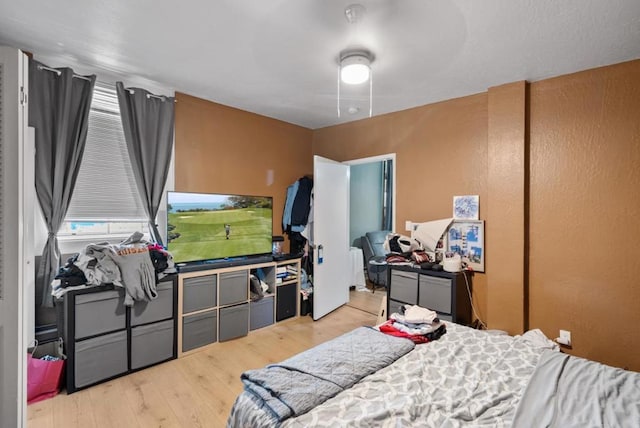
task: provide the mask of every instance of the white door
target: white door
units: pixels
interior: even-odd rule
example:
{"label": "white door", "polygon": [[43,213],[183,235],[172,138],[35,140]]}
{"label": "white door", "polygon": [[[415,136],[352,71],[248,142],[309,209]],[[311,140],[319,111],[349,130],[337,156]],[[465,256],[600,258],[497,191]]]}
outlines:
{"label": "white door", "polygon": [[349,296],[350,269],[349,214],[349,166],[314,155],[313,241],[314,245],[314,273],[313,319],[316,320],[348,302]]}
{"label": "white door", "polygon": [[26,408],[26,340],[23,301],[25,264],[30,264],[29,268],[33,270],[33,263],[26,254],[27,250],[32,251],[33,244],[27,249],[24,238],[25,228],[24,216],[25,204],[24,182],[22,178],[26,133],[27,113],[25,95],[28,78],[28,59],[18,50],[0,46],[0,426],[7,427],[24,426],[25,422]]}

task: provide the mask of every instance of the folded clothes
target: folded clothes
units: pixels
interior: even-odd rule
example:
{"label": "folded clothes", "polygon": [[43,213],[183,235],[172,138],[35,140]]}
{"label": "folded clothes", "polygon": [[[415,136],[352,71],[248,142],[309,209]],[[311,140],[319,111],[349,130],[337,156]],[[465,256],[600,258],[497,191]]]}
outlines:
{"label": "folded clothes", "polygon": [[389,322],[392,326],[398,330],[409,334],[416,335],[424,335],[432,332],[438,329],[444,323],[437,321],[430,324],[412,324],[412,326],[409,326],[393,319],[393,314]]}
{"label": "folded clothes", "polygon": [[404,312],[405,321],[409,323],[418,324],[425,323],[430,324],[437,318],[437,314],[435,311],[415,305],[410,306],[406,305],[405,308],[405,314]]}
{"label": "folded clothes", "polygon": [[431,341],[436,340],[446,333],[446,325],[443,323],[439,323],[439,326],[433,331],[429,333],[423,335],[419,334],[410,334],[403,331],[398,330],[394,325],[394,320],[389,320],[378,327],[379,331],[386,334],[397,337],[403,337],[409,339],[417,344],[427,343]]}
{"label": "folded clothes", "polygon": [[[421,328],[425,326],[426,325],[431,325],[428,323],[410,323],[406,321],[405,316],[397,313],[393,313],[388,317],[396,321],[396,323],[400,323],[410,328]],[[435,318],[433,322],[430,324],[432,324],[436,323],[440,321],[439,318]]]}

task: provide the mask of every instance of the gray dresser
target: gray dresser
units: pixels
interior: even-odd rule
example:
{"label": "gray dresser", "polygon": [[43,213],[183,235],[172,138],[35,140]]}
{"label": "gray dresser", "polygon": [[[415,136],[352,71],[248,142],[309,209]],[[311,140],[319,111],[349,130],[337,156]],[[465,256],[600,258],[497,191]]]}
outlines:
{"label": "gray dresser", "polygon": [[63,316],[59,321],[67,355],[66,380],[67,393],[72,393],[80,389],[177,357],[177,275],[170,275],[157,283],[158,298],[149,302],[137,301],[131,309],[124,306],[124,290],[110,285],[88,288],[66,292],[62,300]]}
{"label": "gray dresser", "polygon": [[436,311],[440,319],[444,321],[450,321],[466,325],[471,323],[471,312],[470,295],[472,283],[471,274],[462,272],[454,273],[418,269],[406,266],[396,266],[390,265],[388,283],[387,314],[398,312],[400,306],[405,304],[418,305]]}

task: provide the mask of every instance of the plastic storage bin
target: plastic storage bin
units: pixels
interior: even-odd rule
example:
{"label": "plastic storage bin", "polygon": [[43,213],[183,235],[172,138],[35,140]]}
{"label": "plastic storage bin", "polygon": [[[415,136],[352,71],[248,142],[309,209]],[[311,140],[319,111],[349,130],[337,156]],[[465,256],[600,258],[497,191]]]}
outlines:
{"label": "plastic storage bin", "polygon": [[417,304],[417,290],[418,274],[414,272],[397,271],[393,270],[391,274],[391,286],[389,290],[389,297],[392,299],[412,304]]}
{"label": "plastic storage bin", "polygon": [[151,301],[136,301],[131,310],[131,325],[134,326],[172,318],[173,314],[173,282],[169,281],[159,283],[156,289],[158,294],[157,298]]}
{"label": "plastic storage bin", "polygon": [[183,280],[183,313],[187,313],[208,308],[216,307],[217,275],[206,275],[206,276],[187,278]]}
{"label": "plastic storage bin", "polygon": [[249,273],[248,270],[242,270],[240,271],[221,273],[219,280],[219,288],[220,286],[219,295],[220,305],[228,305],[237,303],[248,300],[248,278]]}
{"label": "plastic storage bin", "polygon": [[451,313],[452,305],[452,289],[451,280],[446,278],[442,278],[424,275],[420,275],[419,290],[419,300],[418,304],[423,307],[439,312]]}
{"label": "plastic storage bin", "polygon": [[121,331],[78,342],[75,343],[74,376],[76,388],[90,385],[99,381],[102,381],[123,373],[127,372],[128,368],[127,353],[127,331]]}
{"label": "plastic storage bin", "polygon": [[75,338],[79,339],[126,328],[126,309],[124,305],[124,290],[108,290],[104,291],[84,294],[79,294],[75,296]]}
{"label": "plastic storage bin", "polygon": [[217,310],[201,313],[194,315],[187,316],[183,318],[182,347],[182,351],[185,352],[217,341]]}
{"label": "plastic storage bin", "polygon": [[131,329],[131,369],[137,369],[170,359],[173,355],[174,321],[172,319],[138,327]]}
{"label": "plastic storage bin", "polygon": [[250,303],[250,331],[274,324],[274,296],[269,296],[257,301]]}
{"label": "plastic storage bin", "polygon": [[245,303],[220,309],[219,320],[219,340],[224,341],[247,335],[249,330],[249,304]]}

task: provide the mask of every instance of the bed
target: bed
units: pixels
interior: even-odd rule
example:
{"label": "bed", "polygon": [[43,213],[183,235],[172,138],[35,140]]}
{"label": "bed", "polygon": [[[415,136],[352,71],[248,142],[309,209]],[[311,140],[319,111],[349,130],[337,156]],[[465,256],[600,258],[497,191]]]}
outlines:
{"label": "bed", "polygon": [[[640,374],[610,367],[558,352],[556,345],[536,329],[516,337],[477,330],[448,322],[446,334],[432,342],[386,352],[381,357],[379,345],[371,341],[384,334],[365,327],[356,329],[365,336],[352,332],[314,348],[272,367],[246,372],[243,376],[245,391],[238,396],[228,419],[227,427],[332,427],[343,426],[366,427],[510,427],[553,426],[561,427],[622,426],[640,426]],[[291,379],[308,369],[313,372],[311,376],[339,386],[330,393],[318,388],[307,379],[296,385]],[[271,388],[269,382],[278,377],[268,370],[290,370],[283,376],[289,381]],[[298,402],[300,384],[312,399],[317,391],[318,402],[310,404],[307,396]],[[363,371],[358,365],[364,358],[366,367]],[[357,342],[367,342],[363,349],[358,349]],[[255,383],[260,384],[261,391],[254,390]],[[384,348],[394,348],[395,344],[387,343]],[[333,369],[338,373],[336,378],[331,378]],[[325,368],[339,361],[336,368]],[[359,372],[354,376],[349,376],[350,371]]]}

